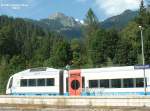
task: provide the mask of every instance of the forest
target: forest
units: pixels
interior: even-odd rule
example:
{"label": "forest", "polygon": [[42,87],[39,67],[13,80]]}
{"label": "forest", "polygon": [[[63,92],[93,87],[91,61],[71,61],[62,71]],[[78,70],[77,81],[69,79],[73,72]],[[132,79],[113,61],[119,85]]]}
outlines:
{"label": "forest", "polygon": [[21,18],[15,18],[4,15],[0,15],[0,95],[5,93],[6,84],[10,76],[15,73],[29,68],[38,67],[50,67],[54,68],[65,69],[65,65],[70,65],[71,69],[82,68],[95,68],[115,66],[126,66],[133,65],[142,64],[141,45],[141,38],[139,26],[143,27],[144,46],[145,64],[150,64],[150,12],[145,7],[142,1],[141,3],[138,15],[121,30],[111,29],[103,29],[100,24],[101,24],[91,8],[89,9],[85,17],[85,24],[82,28],[83,33],[83,37],[79,38],[78,37],[70,39],[68,39],[60,34],[51,31],[40,27],[30,22],[28,22]]}

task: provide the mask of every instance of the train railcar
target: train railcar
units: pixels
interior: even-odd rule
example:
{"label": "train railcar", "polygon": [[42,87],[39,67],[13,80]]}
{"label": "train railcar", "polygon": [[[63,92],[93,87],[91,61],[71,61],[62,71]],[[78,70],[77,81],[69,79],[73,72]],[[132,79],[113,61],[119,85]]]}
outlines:
{"label": "train railcar", "polygon": [[66,81],[65,78],[66,78],[65,71],[57,69],[49,68],[34,68],[26,70],[25,70],[15,74],[10,77],[8,81],[7,87],[6,94],[15,95],[64,95],[67,93],[65,92],[64,92],[66,87],[63,87],[66,85],[64,81]]}
{"label": "train railcar", "polygon": [[[85,69],[71,70],[68,71],[64,70],[49,68],[35,68],[26,70],[15,74],[10,77],[7,85],[6,94],[17,95],[60,95],[81,96],[92,96],[113,95],[150,95],[150,69],[148,68],[144,70],[139,68],[135,68],[134,66],[124,66],[120,67],[116,67],[98,68]],[[145,76],[145,86],[144,83],[144,74]]]}
{"label": "train railcar", "polygon": [[[142,69],[135,68],[134,66],[126,66],[122,67],[116,67],[104,68],[86,69],[81,70],[81,75],[86,78],[84,79],[85,83],[84,90],[81,92],[85,92],[85,94],[94,95],[146,95],[144,94],[150,95],[150,69],[145,69],[145,71]],[[145,85],[144,84],[144,72],[145,74]],[[144,85],[145,87],[144,89]]]}

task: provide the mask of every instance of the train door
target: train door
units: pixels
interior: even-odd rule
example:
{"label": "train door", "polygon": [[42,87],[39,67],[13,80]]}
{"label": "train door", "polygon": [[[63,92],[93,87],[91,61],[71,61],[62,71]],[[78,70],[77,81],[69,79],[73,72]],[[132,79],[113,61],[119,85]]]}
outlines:
{"label": "train door", "polygon": [[81,71],[79,70],[70,70],[69,73],[69,95],[72,96],[80,96],[82,91],[82,82]]}

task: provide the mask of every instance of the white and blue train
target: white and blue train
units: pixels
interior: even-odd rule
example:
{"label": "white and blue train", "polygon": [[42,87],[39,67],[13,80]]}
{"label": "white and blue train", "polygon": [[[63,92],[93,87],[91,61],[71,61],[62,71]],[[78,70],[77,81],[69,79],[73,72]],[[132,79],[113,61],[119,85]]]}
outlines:
{"label": "white and blue train", "polygon": [[145,71],[142,69],[135,68],[134,66],[124,66],[122,67],[118,67],[98,68],[84,69],[72,70],[66,71],[68,70],[64,70],[49,68],[36,68],[25,70],[21,72],[15,74],[10,77],[7,84],[6,94],[13,95],[63,95],[68,96],[66,95],[75,96],[87,96],[118,95],[150,95],[150,70],[149,68],[145,69]]}

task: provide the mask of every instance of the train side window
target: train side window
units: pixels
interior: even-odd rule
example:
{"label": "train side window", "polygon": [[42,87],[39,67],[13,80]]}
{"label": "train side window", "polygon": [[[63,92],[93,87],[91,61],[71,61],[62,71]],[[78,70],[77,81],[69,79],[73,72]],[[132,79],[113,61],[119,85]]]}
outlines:
{"label": "train side window", "polygon": [[37,79],[37,86],[45,86],[45,79]]}
{"label": "train side window", "polygon": [[111,82],[112,88],[121,88],[121,79],[112,79]]}
{"label": "train side window", "polygon": [[136,78],[136,87],[144,87],[144,78]]}
{"label": "train side window", "polygon": [[134,86],[133,81],[133,79],[131,78],[127,78],[129,79],[123,79],[123,87],[126,88],[132,88]]}
{"label": "train side window", "polygon": [[13,78],[10,79],[9,88],[11,88],[13,83]]}
{"label": "train side window", "polygon": [[29,86],[36,86],[36,79],[29,79]]}
{"label": "train side window", "polygon": [[21,79],[20,86],[23,87],[27,87],[27,79]]}
{"label": "train side window", "polygon": [[100,87],[103,88],[109,88],[109,80],[103,79],[105,80],[100,80]]}
{"label": "train side window", "polygon": [[89,88],[98,88],[98,80],[89,80]]}
{"label": "train side window", "polygon": [[54,78],[48,78],[46,82],[46,86],[54,86],[54,81],[55,83]]}

